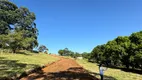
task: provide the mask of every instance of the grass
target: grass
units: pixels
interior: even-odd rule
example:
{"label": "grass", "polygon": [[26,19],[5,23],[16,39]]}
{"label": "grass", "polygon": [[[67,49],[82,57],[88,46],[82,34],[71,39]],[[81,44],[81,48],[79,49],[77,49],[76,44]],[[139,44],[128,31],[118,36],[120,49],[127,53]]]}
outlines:
{"label": "grass", "polygon": [[[105,79],[103,80],[142,80],[142,73],[141,75],[139,74],[134,73],[130,72],[126,72],[119,69],[115,69],[109,68],[105,71],[104,76]],[[87,60],[77,60],[77,62],[87,70],[94,73],[97,78],[100,78],[99,74],[99,70],[97,64],[93,63],[87,62]]]}
{"label": "grass", "polygon": [[10,77],[18,74],[18,75],[25,71],[27,71],[31,69],[36,68],[36,67],[45,65],[54,61],[58,60],[58,58],[53,57],[49,55],[40,53],[41,54],[29,53],[30,52],[22,54],[18,54],[4,53],[0,54],[0,78],[5,77]]}

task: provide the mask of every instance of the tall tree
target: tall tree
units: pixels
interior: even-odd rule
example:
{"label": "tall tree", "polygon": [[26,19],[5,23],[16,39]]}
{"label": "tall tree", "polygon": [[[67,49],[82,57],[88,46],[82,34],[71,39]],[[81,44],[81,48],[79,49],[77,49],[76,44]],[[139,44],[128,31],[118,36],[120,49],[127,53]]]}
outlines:
{"label": "tall tree", "polygon": [[[27,43],[28,41],[28,46],[24,47],[24,46],[19,45],[20,48],[18,49],[23,49],[32,50],[33,48],[38,46],[37,35],[38,37],[38,31],[36,27],[36,25],[34,21],[36,18],[34,13],[29,11],[27,8],[23,7],[18,8],[15,4],[12,3],[7,0],[0,0],[0,32],[1,38],[5,38],[0,40],[0,47],[1,47],[5,48],[4,44],[8,44],[10,49],[11,47],[12,49],[11,41],[8,41],[9,37],[12,35],[14,35],[14,37],[18,37],[17,33],[21,32],[21,31],[24,31],[24,33],[22,32],[22,37],[21,39],[30,39],[28,40],[21,40],[24,42],[22,43]],[[8,38],[1,37],[3,36],[7,36],[7,37]],[[4,40],[6,39],[6,41],[2,41]],[[6,35],[10,35],[8,36]],[[27,44],[23,44],[25,45]],[[30,41],[31,40],[33,41]],[[14,46],[14,43],[13,44]],[[16,47],[16,44],[15,45]]]}

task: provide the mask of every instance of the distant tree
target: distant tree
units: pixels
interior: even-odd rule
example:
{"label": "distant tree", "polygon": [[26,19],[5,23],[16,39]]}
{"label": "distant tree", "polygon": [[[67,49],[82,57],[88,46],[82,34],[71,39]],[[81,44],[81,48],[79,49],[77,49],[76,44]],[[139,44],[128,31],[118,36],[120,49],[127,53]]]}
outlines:
{"label": "distant tree", "polygon": [[74,58],[81,57],[83,56],[79,53],[77,52],[76,52],[74,54]]}
{"label": "distant tree", "polygon": [[44,51],[45,54],[49,54],[48,53],[47,49],[46,51]]}
{"label": "distant tree", "polygon": [[70,52],[71,51],[67,48],[66,48],[62,51],[64,51],[64,56],[69,56]]}
{"label": "distant tree", "polygon": [[38,49],[40,51],[38,52],[43,52],[48,50],[48,48],[44,45],[40,45]]}
{"label": "distant tree", "polygon": [[73,57],[74,58],[75,57],[75,53],[72,51],[70,51],[69,56]]}
{"label": "distant tree", "polygon": [[59,50],[58,53],[59,55],[63,56],[64,54],[64,50]]}
{"label": "distant tree", "polygon": [[58,51],[59,55],[64,56],[70,56],[70,52],[72,52],[67,48],[63,49],[62,49]]}
{"label": "distant tree", "polygon": [[90,58],[90,53],[84,52],[81,54],[83,58],[88,59]]}

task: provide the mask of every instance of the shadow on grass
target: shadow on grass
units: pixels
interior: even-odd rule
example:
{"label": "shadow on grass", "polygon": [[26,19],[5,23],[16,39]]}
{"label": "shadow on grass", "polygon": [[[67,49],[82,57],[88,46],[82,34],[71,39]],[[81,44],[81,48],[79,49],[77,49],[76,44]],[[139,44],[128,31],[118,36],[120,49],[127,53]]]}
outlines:
{"label": "shadow on grass", "polygon": [[16,54],[20,54],[27,55],[31,55],[33,54],[29,54],[25,52],[16,52]]}
{"label": "shadow on grass", "polygon": [[4,57],[0,57],[0,80],[4,80],[2,79],[6,80],[10,80],[7,78],[16,77],[17,77],[17,74],[19,74],[25,71],[25,67],[34,67],[32,66],[36,67],[37,65],[30,64],[18,63],[18,60],[8,60]]}
{"label": "shadow on grass", "polygon": [[[109,76],[104,75],[104,80],[118,80],[116,78]],[[93,76],[100,76],[100,74],[98,73],[93,72],[89,71],[87,72]]]}
{"label": "shadow on grass", "polygon": [[109,66],[109,68],[115,69],[119,69],[126,72],[130,72],[138,74],[142,74],[142,70],[130,69],[117,67],[113,66]]}

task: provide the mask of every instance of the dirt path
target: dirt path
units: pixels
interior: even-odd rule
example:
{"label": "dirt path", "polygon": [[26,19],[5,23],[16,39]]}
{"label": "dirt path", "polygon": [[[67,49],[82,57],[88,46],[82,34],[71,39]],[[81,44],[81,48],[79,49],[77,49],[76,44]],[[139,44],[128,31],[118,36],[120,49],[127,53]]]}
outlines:
{"label": "dirt path", "polygon": [[[83,69],[75,60],[71,59],[64,58],[62,57],[58,57],[61,59],[48,65],[44,68],[39,71],[37,71],[33,73],[32,73],[27,76],[23,78],[20,79],[22,80],[99,80],[97,79],[86,72],[87,71]],[[57,57],[59,56],[54,56]]]}

